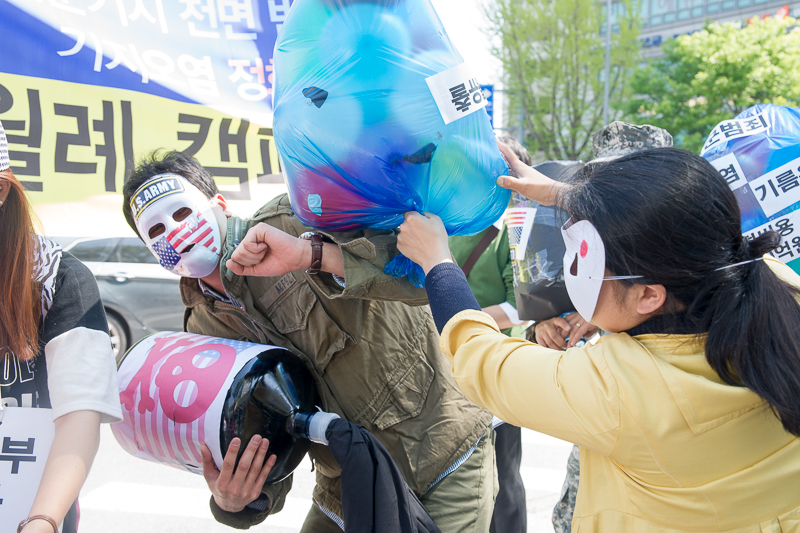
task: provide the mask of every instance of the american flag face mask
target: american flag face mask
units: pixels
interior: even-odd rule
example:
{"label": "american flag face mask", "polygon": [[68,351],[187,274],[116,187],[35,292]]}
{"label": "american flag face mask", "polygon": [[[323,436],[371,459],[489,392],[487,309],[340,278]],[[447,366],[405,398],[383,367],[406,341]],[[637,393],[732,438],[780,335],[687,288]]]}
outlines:
{"label": "american flag face mask", "polygon": [[219,263],[221,248],[221,237],[218,223],[209,200],[202,192],[184,178],[173,174],[164,174],[153,177],[138,188],[131,201],[131,208],[139,233],[150,250],[165,269],[183,277],[202,278],[212,273]]}

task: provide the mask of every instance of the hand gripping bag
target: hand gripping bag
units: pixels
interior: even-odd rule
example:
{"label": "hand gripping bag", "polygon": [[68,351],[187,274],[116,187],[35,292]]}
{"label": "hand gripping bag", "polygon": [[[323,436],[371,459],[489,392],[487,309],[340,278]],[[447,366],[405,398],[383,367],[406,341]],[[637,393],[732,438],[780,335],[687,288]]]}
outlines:
{"label": "hand gripping bag", "polygon": [[[274,132],[294,211],[305,224],[322,230],[341,231],[366,228],[391,229],[401,224],[404,211],[431,212],[441,217],[450,235],[476,234],[496,221],[507,207],[510,192],[496,186],[496,177],[507,173],[507,166],[498,151],[479,84],[450,42],[429,0],[296,0],[280,32],[274,51]],[[396,276],[408,275],[419,286],[424,278],[420,268],[399,255],[385,268]]]}
{"label": "hand gripping bag", "polygon": [[701,153],[720,173],[726,180],[736,196],[740,207],[742,220],[742,231],[745,236],[753,238],[770,229],[781,233],[781,245],[770,254],[787,264],[796,272],[800,272],[800,174],[800,109],[768,104],[760,104],[747,109],[733,119],[723,121],[714,128],[704,144]]}

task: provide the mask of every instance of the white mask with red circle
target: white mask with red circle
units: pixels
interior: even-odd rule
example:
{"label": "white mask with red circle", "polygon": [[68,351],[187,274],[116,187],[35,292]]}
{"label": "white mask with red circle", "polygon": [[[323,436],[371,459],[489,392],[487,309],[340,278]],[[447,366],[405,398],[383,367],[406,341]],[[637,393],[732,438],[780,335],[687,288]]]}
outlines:
{"label": "white mask with red circle", "polygon": [[600,291],[604,280],[614,280],[643,278],[639,275],[617,276],[605,276],[605,249],[601,236],[591,222],[587,220],[575,221],[571,218],[561,228],[566,248],[563,262],[565,283],[570,298],[577,312],[587,321],[592,321],[599,297]]}

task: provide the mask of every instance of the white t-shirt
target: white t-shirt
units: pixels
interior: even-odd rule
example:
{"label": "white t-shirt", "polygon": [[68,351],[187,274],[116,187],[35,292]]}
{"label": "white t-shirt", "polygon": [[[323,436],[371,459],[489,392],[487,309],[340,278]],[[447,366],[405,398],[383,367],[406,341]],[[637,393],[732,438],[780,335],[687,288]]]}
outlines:
{"label": "white t-shirt", "polygon": [[52,408],[53,419],[78,410],[89,410],[101,413],[101,421],[109,423],[122,420],[116,374],[116,367],[102,304],[94,277],[87,268],[70,254],[62,252],[57,245],[40,237],[40,256],[37,278],[42,284],[42,319],[39,330],[39,353],[33,360],[21,361],[7,349],[1,351],[4,372],[0,376],[0,390],[3,404],[9,406],[39,408]]}

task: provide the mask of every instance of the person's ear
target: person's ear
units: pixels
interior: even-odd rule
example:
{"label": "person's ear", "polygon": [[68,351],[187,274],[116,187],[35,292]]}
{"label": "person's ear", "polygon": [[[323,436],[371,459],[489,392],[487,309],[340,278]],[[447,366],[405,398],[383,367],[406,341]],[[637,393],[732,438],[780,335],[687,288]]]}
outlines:
{"label": "person's ear", "polygon": [[219,193],[211,198],[211,202],[213,205],[217,205],[222,208],[226,215],[228,214],[228,208],[226,199]]}
{"label": "person's ear", "polygon": [[665,286],[658,284],[652,285],[639,285],[639,298],[637,304],[637,312],[642,315],[650,315],[661,310],[666,300],[666,291]]}

